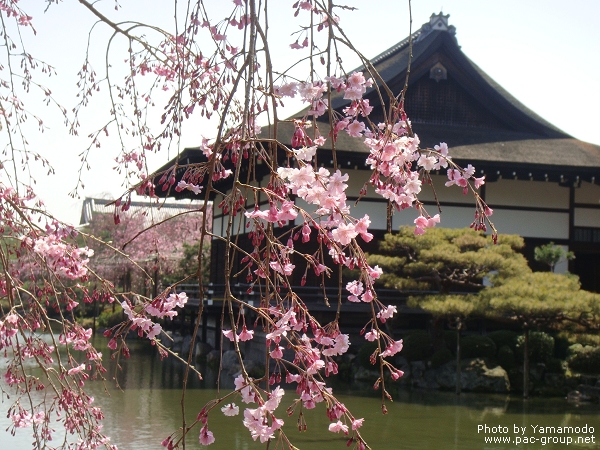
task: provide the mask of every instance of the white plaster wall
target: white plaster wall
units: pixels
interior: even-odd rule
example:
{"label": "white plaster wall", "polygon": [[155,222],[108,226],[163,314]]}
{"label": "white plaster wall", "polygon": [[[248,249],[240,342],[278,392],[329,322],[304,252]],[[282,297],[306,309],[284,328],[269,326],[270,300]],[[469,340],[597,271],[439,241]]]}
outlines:
{"label": "white plaster wall", "polygon": [[387,203],[383,202],[370,202],[367,200],[363,199],[355,207],[352,203],[351,212],[355,218],[361,219],[365,214],[369,215],[371,222],[370,229],[377,230],[387,230]]}
{"label": "white plaster wall", "polygon": [[[360,191],[366,182],[368,182],[371,174],[371,170],[357,170],[351,169],[350,171],[347,167],[343,167],[339,170],[343,173],[341,174],[347,173],[349,176],[348,182],[347,180],[348,187],[345,194],[349,197],[357,197]],[[373,188],[370,185],[366,196],[374,198],[379,197],[375,193]],[[332,169],[327,169],[333,173]]]}
{"label": "white plaster wall", "polygon": [[[244,227],[246,222],[246,218],[243,213],[239,213],[233,218],[232,229],[232,235],[236,235],[245,233],[247,231]],[[227,229],[228,222],[224,222],[224,234],[226,233]]]}
{"label": "white plaster wall", "polygon": [[576,208],[575,210],[574,225],[581,227],[593,227],[597,228],[600,227],[600,209],[584,208]]}
{"label": "white plaster wall", "polygon": [[569,189],[565,187],[561,187],[557,183],[516,180],[506,180],[502,179],[486,185],[486,202],[493,207],[494,205],[511,206],[520,206],[544,208],[563,208],[567,209],[569,206]]}
{"label": "white plaster wall", "polygon": [[223,236],[223,229],[222,231],[223,220],[220,216],[219,218],[214,218],[213,221],[213,232],[214,234],[219,236]]}
{"label": "white plaster wall", "polygon": [[[295,200],[295,204],[297,207],[306,211],[309,213],[313,211],[317,207],[314,205],[310,205],[306,202],[300,198],[296,198]],[[303,216],[299,213],[296,218],[294,223],[296,224],[294,225],[301,225],[304,223]]]}
{"label": "white plaster wall", "polygon": [[[463,228],[467,227],[472,223],[474,215],[474,207],[442,207],[441,220],[437,226],[448,228]],[[395,212],[392,223],[393,225],[393,230],[397,230],[402,225],[414,226],[414,221],[418,216],[417,210],[410,208],[399,212]],[[428,213],[432,216],[438,213],[437,207],[433,206],[428,206],[427,209]]]}
{"label": "white plaster wall", "polygon": [[[358,219],[362,218],[366,214],[368,214],[371,221],[370,229],[379,230],[383,230],[387,229],[387,220],[386,215],[387,207],[387,203],[383,202],[374,202],[363,199],[355,207],[353,202],[348,202],[351,207],[350,214],[354,217]],[[310,205],[301,199],[296,198],[295,204],[309,213],[317,209],[317,205]],[[295,221],[295,225],[301,225],[303,221],[302,217],[299,213]]]}
{"label": "white plaster wall", "polygon": [[568,213],[526,211],[504,210],[497,209],[491,218],[499,233],[508,234],[518,234],[524,237],[533,237],[553,239],[568,239],[569,235],[569,218]]}
{"label": "white plaster wall", "polygon": [[437,194],[437,199],[442,205],[446,202],[471,204],[473,201],[473,197],[471,193],[463,194],[463,189],[455,185],[448,187],[444,186],[448,179],[444,173],[439,175],[432,175],[431,178],[433,183],[433,187],[428,184],[423,184],[421,192],[418,198],[422,201],[435,201],[435,197]]}
{"label": "white plaster wall", "polygon": [[[554,268],[555,273],[557,273],[564,274],[568,272],[568,260],[564,259],[566,260],[562,260],[555,265],[555,270]],[[569,250],[568,246],[559,246],[566,252]]]}
{"label": "white plaster wall", "polygon": [[582,182],[580,187],[575,189],[575,203],[583,203],[596,205],[600,205],[600,186],[587,182]]}

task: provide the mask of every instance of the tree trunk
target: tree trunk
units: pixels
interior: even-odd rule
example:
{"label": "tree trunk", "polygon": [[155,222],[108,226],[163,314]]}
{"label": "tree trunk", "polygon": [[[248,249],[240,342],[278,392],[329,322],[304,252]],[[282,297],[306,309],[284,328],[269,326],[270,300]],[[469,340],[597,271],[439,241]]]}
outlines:
{"label": "tree trunk", "polygon": [[459,319],[456,328],[456,394],[459,395],[461,394],[461,389],[462,385],[461,380],[461,367],[460,363],[461,359],[460,354],[460,337],[461,323]]}
{"label": "tree trunk", "polygon": [[529,357],[529,329],[525,327],[524,334],[524,355],[523,372],[524,370],[523,377],[523,398],[527,399],[529,395],[529,372],[530,372],[529,368],[530,364]]}

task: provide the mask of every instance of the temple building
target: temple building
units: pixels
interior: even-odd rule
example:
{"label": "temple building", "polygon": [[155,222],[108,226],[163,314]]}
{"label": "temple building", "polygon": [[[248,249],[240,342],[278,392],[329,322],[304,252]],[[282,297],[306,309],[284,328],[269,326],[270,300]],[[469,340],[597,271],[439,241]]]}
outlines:
{"label": "temple building", "polygon": [[[532,262],[534,247],[550,242],[563,246],[574,253],[576,258],[568,263],[568,269],[579,276],[584,289],[600,292],[600,146],[579,141],[538,116],[503,89],[462,52],[457,40],[455,28],[448,23],[449,14],[432,14],[429,21],[412,35],[412,56],[405,109],[423,148],[446,142],[454,161],[463,167],[469,164],[475,165],[477,177],[485,175],[486,182],[481,191],[482,197],[494,211],[493,222],[500,233],[521,235],[526,241],[525,256]],[[436,193],[424,187],[419,198],[433,216],[437,211],[436,194],[442,208],[442,227],[468,227],[474,215],[473,198],[457,187],[445,188],[446,170],[432,176]],[[336,154],[342,171],[350,174],[348,200],[353,204],[371,173],[365,161],[368,150],[362,141],[341,132],[336,143]],[[373,66],[395,95],[399,94],[404,87],[409,61],[409,41],[408,37],[372,59]],[[370,231],[379,238],[387,231],[387,201],[370,190],[353,209],[353,216],[360,217],[367,213],[372,221]],[[223,284],[222,242],[214,240],[211,267],[213,284]],[[187,149],[180,154],[177,177],[181,176],[187,164],[205,160],[200,149]],[[418,214],[415,210],[409,209],[393,214],[392,230],[402,225],[411,225]],[[330,138],[319,152],[319,163],[328,168],[334,167]],[[374,123],[382,113],[378,93],[373,89],[364,94],[374,108],[371,115]],[[214,210],[213,233],[225,234],[226,220]],[[281,124],[277,138],[283,142],[289,142],[293,132],[292,124]],[[254,168],[258,184],[265,183],[270,172],[258,165]],[[333,99],[332,107],[340,112],[351,103],[340,95]],[[241,232],[240,243],[244,242],[245,218],[241,214],[236,225]],[[330,127],[324,122],[318,124],[322,135],[326,137]],[[189,196],[189,192],[170,193],[178,198]],[[253,199],[248,199],[249,208],[253,208]],[[263,127],[265,137],[269,137],[267,127]],[[303,117],[302,111],[292,117]],[[173,161],[162,170],[173,165]]]}

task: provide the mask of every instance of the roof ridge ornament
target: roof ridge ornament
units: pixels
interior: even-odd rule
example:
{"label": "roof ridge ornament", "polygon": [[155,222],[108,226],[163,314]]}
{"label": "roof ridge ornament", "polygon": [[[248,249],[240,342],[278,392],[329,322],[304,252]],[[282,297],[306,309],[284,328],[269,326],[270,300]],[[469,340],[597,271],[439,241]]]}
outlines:
{"label": "roof ridge ornament", "polygon": [[445,31],[454,36],[456,33],[456,29],[453,25],[449,25],[448,22],[449,14],[444,15],[442,11],[438,14],[433,13],[430,17],[429,22],[422,25],[421,29],[416,41],[420,41],[427,37],[431,32],[436,31]]}

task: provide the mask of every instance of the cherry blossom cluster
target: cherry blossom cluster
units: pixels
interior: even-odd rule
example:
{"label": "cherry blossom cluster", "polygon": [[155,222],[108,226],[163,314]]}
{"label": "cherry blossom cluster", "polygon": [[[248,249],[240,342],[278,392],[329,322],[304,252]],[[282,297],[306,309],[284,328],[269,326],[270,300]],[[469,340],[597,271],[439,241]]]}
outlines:
{"label": "cherry blossom cluster", "polygon": [[26,236],[22,238],[23,244],[31,248],[36,254],[45,259],[47,265],[58,274],[73,280],[86,278],[88,273],[88,267],[89,259],[94,253],[89,247],[78,248],[67,242],[64,238],[76,236],[76,231],[69,227],[61,226],[58,222],[54,221],[51,225],[47,225],[45,234],[35,237]]}
{"label": "cherry blossom cluster", "polygon": [[[16,394],[16,399],[8,411],[8,416],[11,420],[13,428],[33,428],[35,434],[41,442],[51,441],[55,431],[53,427],[59,424],[66,429],[68,433],[81,436],[79,448],[117,448],[109,444],[109,439],[101,433],[103,414],[99,407],[93,406],[93,399],[82,391],[93,365],[96,369],[96,377],[106,371],[101,364],[102,354],[90,345],[91,329],[86,330],[76,323],[70,324],[58,337],[58,342],[63,345],[68,357],[64,359],[60,357],[64,350],[56,351],[54,346],[47,343],[45,338],[37,334],[30,324],[25,325],[30,318],[27,312],[22,316],[12,312],[0,320],[0,349],[12,356],[4,370],[4,383]],[[40,392],[47,401],[24,408],[21,397],[25,392]],[[42,370],[42,376],[30,373],[28,360],[36,363]],[[78,362],[70,352],[71,348],[85,353],[85,362]],[[20,331],[28,330],[27,335],[21,335]],[[56,365],[55,356],[61,364]],[[87,429],[88,433],[82,433],[83,428]]]}
{"label": "cherry blossom cluster", "polygon": [[99,407],[93,406],[94,398],[89,396],[80,390],[65,388],[59,394],[56,398],[58,412],[64,412],[62,423],[65,429],[71,434],[79,434],[79,431],[82,426],[92,426],[86,435],[78,440],[74,448],[81,449],[87,448],[96,449],[102,447],[111,450],[117,450],[117,446],[110,443],[110,439],[101,433],[102,426],[98,423],[105,417]]}
{"label": "cherry blossom cluster", "polygon": [[[2,232],[5,238],[0,251],[4,262],[0,279],[0,295],[10,306],[0,314],[0,348],[5,358],[2,373],[6,391],[12,399],[12,405],[8,407],[8,416],[12,422],[12,432],[20,428],[32,428],[38,443],[43,445],[52,440],[57,426],[66,428],[68,432],[81,437],[81,448],[113,448],[101,431],[102,412],[82,390],[92,371],[100,378],[105,370],[102,366],[102,355],[89,343],[93,332],[68,319],[61,322],[61,329],[50,342],[47,335],[50,319],[48,314],[52,307],[59,314],[66,314],[79,304],[75,299],[81,294],[85,300],[87,290],[80,285],[90,278],[89,263],[93,252],[87,247],[77,247],[78,233],[74,228],[61,223],[47,215],[32,189],[24,189],[22,194],[17,190],[0,183],[0,209],[2,213]],[[44,398],[45,402],[32,402],[32,398]],[[83,356],[74,356],[73,350],[82,352]],[[32,372],[32,365],[39,369]]]}
{"label": "cherry blossom cluster", "polygon": [[20,319],[18,315],[13,312],[5,316],[4,320],[0,320],[0,350],[1,350],[12,345],[12,338],[18,333],[19,329],[18,324]]}
{"label": "cherry blossom cluster", "polygon": [[[448,181],[445,186],[457,185],[462,188],[464,194],[479,189],[485,182],[485,177],[475,177],[475,168],[470,164],[464,169],[455,165],[448,153],[447,143],[441,143],[428,150],[420,150],[418,134],[413,135],[410,122],[404,113],[399,114],[399,119],[393,124],[379,123],[377,127],[369,128],[362,118],[367,118],[373,109],[368,100],[361,97],[373,86],[373,79],[366,79],[361,72],[355,72],[346,78],[326,77],[325,82],[305,83],[292,82],[276,87],[275,92],[278,96],[294,98],[297,92],[312,108],[307,112],[315,118],[325,113],[327,109],[327,100],[322,97],[329,88],[336,92],[343,92],[343,98],[351,101],[351,105],[343,109],[345,116],[335,118],[332,136],[334,141],[340,131],[345,130],[350,136],[362,138],[370,153],[366,160],[373,171],[370,181],[377,193],[389,201],[399,211],[416,205],[421,213],[415,221],[416,234],[422,234],[425,228],[431,227],[440,221],[439,214],[432,217],[427,214],[417,198],[422,188],[422,173],[447,169]],[[311,122],[297,122],[296,130],[291,143],[293,148],[301,147],[293,152],[299,160],[310,161],[316,153],[318,146],[323,145],[324,140],[320,135],[314,142],[303,129],[310,126]],[[489,217],[493,211],[478,198],[477,211],[480,217]],[[481,219],[479,229],[485,229],[485,221]],[[286,174],[280,173],[284,179]]]}
{"label": "cherry blossom cluster", "polygon": [[14,17],[17,19],[17,23],[21,26],[27,26],[32,27],[31,22],[33,18],[26,13],[20,8],[17,5],[19,0],[2,0],[0,3],[0,10],[8,17]]}
{"label": "cherry blossom cluster", "polygon": [[[172,293],[167,297],[161,295],[152,301],[145,304],[142,309],[133,307],[128,300],[123,301],[121,305],[125,314],[129,319],[132,330],[137,330],[140,337],[144,336],[150,340],[154,340],[162,331],[162,326],[158,323],[153,322],[148,315],[158,318],[163,318],[167,317],[171,319],[178,314],[175,308],[183,308],[187,302],[188,298],[184,291],[180,293]],[[113,337],[109,343],[109,348],[115,350],[117,346],[117,340]],[[111,334],[109,329],[108,336]]]}

